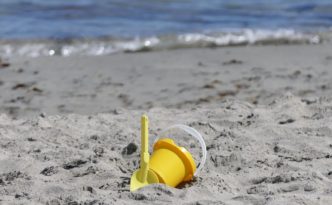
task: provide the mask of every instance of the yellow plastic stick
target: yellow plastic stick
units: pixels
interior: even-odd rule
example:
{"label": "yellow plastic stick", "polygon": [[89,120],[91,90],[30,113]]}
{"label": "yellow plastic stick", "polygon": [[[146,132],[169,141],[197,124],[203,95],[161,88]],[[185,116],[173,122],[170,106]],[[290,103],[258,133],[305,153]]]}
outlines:
{"label": "yellow plastic stick", "polygon": [[130,185],[130,191],[134,191],[150,184],[157,183],[159,182],[158,176],[151,170],[149,168],[149,164],[150,156],[148,150],[148,144],[149,146],[148,139],[148,117],[144,114],[141,118],[141,151],[140,164],[140,168],[136,171],[133,174],[131,178]]}
{"label": "yellow plastic stick", "polygon": [[146,181],[149,168],[149,160],[150,156],[148,150],[148,118],[146,115],[142,115],[141,120],[141,152],[140,169],[140,173],[139,180],[142,182]]}

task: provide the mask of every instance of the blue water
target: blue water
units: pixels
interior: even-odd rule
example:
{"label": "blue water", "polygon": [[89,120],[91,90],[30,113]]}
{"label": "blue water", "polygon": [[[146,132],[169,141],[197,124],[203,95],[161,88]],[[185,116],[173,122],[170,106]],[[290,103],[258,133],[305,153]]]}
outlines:
{"label": "blue water", "polygon": [[213,0],[0,0],[0,56],[11,56],[16,55],[33,57],[58,55],[62,56],[81,55],[106,55],[118,52],[128,52],[193,47],[212,47],[253,44],[304,43],[319,43],[327,39],[332,40],[332,0]]}
{"label": "blue water", "polygon": [[332,27],[332,1],[328,0],[229,0],[0,0],[0,39],[61,39],[84,38],[126,38],[175,35],[175,34],[209,32],[226,32],[244,28],[251,29],[266,29],[270,30],[284,28],[302,31],[316,31]]}

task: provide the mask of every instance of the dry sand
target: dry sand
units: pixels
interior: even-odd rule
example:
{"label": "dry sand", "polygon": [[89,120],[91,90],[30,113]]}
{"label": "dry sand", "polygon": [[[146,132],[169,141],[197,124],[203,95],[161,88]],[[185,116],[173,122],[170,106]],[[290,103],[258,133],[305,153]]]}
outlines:
{"label": "dry sand", "polygon": [[61,57],[19,58],[9,59],[11,66],[0,69],[0,103],[0,111],[15,116],[24,116],[45,113],[49,115],[65,113],[91,114],[105,112],[111,112],[116,108],[139,109],[147,109],[153,107],[179,108],[204,104],[219,104],[224,98],[234,98],[252,103],[266,104],[270,102],[277,96],[290,92],[302,98],[308,98],[332,95],[332,44],[323,44],[319,45],[265,46],[236,47],[213,49],[190,49],[128,54],[94,57]]}
{"label": "dry sand", "polygon": [[[0,204],[179,204],[332,204],[332,98],[331,44],[322,45],[256,46],[215,49],[193,49],[117,55],[98,57],[57,57],[29,59],[8,59],[11,65],[0,69],[1,90],[0,109],[4,114],[0,115]],[[141,113],[147,113],[150,118],[151,136],[155,136],[164,128],[174,123],[188,124],[200,131],[206,141],[208,152],[207,162],[202,172],[193,182],[182,185],[179,189],[158,185],[149,186],[134,193],[129,193],[129,180],[132,173],[139,166],[139,121]],[[192,144],[193,155],[199,155]]]}

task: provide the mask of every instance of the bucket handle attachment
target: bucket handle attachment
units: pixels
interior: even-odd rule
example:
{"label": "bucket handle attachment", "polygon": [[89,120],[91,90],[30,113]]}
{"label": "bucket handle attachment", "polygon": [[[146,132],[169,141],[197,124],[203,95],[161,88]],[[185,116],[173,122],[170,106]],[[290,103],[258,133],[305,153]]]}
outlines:
{"label": "bucket handle attachment", "polygon": [[[169,127],[168,127],[161,132],[159,136],[162,136],[167,132],[173,129],[177,129],[176,128],[180,129],[184,131],[194,138],[199,141],[201,147],[202,153],[201,161],[200,162],[195,171],[194,176],[197,176],[200,171],[201,171],[205,164],[207,156],[207,151],[205,142],[202,136],[198,131],[193,128],[186,125],[180,124],[176,124]],[[160,137],[156,137],[153,144],[155,144],[159,138]]]}

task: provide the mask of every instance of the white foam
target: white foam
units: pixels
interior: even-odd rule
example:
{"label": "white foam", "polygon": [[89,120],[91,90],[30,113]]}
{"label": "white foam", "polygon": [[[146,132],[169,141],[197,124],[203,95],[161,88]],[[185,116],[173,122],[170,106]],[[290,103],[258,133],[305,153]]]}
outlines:
{"label": "white foam", "polygon": [[187,44],[204,43],[212,43],[218,46],[238,45],[243,44],[253,44],[266,41],[276,42],[284,40],[291,42],[289,43],[296,42],[311,43],[315,44],[320,42],[320,39],[318,35],[306,34],[294,31],[290,29],[268,30],[259,30],[245,29],[238,32],[228,33],[210,34],[202,34],[198,33],[188,34],[179,35],[178,39],[179,41]]}
{"label": "white foam", "polygon": [[144,50],[152,50],[167,49],[187,47],[227,46],[247,44],[257,44],[262,43],[267,44],[296,43],[305,43],[316,44],[322,41],[321,37],[317,34],[303,33],[290,29],[266,30],[243,29],[243,30],[231,32],[207,33],[194,33],[182,34],[177,36],[140,38],[136,38],[132,40],[103,40],[99,39],[91,40],[75,40],[71,42],[46,41],[20,42],[0,42],[0,56],[4,56],[8,57],[13,56],[24,56],[28,57],[49,56],[59,55],[62,56],[71,56],[84,55],[91,56],[108,55],[119,52],[134,52]]}

